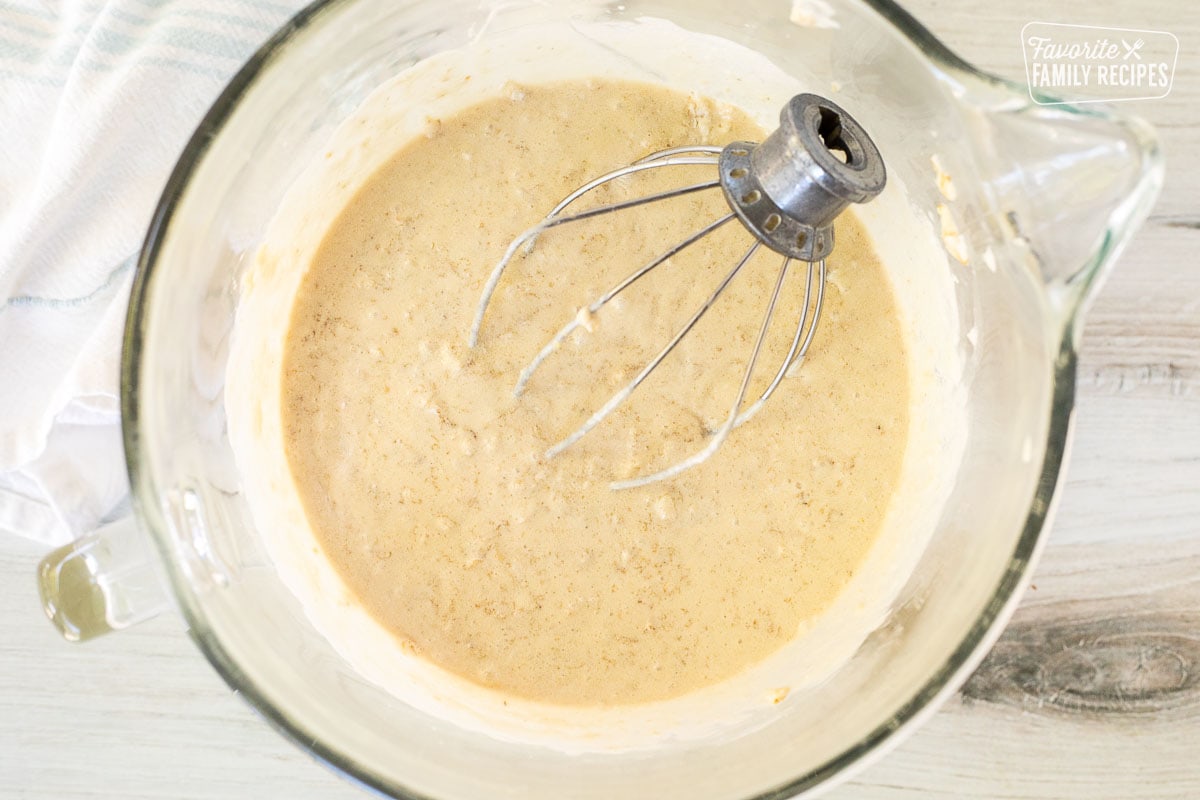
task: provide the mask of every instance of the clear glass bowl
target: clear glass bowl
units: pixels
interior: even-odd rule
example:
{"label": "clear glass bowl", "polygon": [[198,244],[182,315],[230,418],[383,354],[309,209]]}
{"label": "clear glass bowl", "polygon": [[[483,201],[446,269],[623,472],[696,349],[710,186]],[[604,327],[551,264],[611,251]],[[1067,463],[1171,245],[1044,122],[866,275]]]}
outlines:
{"label": "clear glass bowl", "polygon": [[[998,636],[1039,551],[1068,445],[1075,383],[1075,345],[1086,300],[1156,197],[1163,169],[1152,132],[1142,122],[1098,110],[1036,105],[1024,89],[980,73],[953,55],[903,11],[885,0],[830,2],[835,28],[796,25],[781,0],[627,0],[621,3],[440,0],[332,0],[311,5],[273,37],[230,84],[201,124],[168,183],[141,256],[127,323],[122,379],[125,442],[137,520],[119,523],[48,557],[40,571],[46,610],[66,635],[77,640],[137,622],[163,608],[164,580],[197,645],[227,682],[283,733],[341,773],[396,798],[746,798],[788,797],[824,786],[893,744],[959,685]],[[937,233],[939,195],[929,156],[955,177],[963,236],[974,254],[990,251],[990,266],[958,269],[959,346],[970,367],[964,384],[970,435],[958,479],[927,550],[884,624],[833,677],[796,698],[767,725],[723,743],[666,743],[654,750],[576,755],[491,739],[424,715],[357,676],[314,629],[273,569],[250,517],[226,435],[224,372],[242,268],[292,180],[371,90],[424,57],[533,19],[632,20],[642,15],[745,44],[815,86],[840,84],[838,98],[874,136],[920,217]]]}

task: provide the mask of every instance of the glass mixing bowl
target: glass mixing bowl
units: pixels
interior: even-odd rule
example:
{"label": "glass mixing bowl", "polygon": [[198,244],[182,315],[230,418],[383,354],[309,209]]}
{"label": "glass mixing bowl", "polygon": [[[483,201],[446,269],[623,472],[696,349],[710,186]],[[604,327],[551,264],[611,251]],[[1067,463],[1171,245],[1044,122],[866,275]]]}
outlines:
{"label": "glass mixing bowl", "polygon": [[[136,515],[48,556],[39,573],[47,612],[68,638],[81,639],[135,623],[173,604],[185,616],[195,643],[225,680],[285,735],[343,774],[391,796],[436,798],[787,797],[828,785],[898,741],[961,683],[1000,633],[1039,552],[1068,446],[1076,372],[1075,346],[1087,300],[1154,201],[1163,169],[1152,132],[1142,123],[1101,109],[1038,105],[1023,88],[980,73],[952,54],[902,10],[884,0],[828,2],[833,27],[796,23],[783,0],[626,0],[612,3],[451,0],[333,0],[312,5],[272,38],[231,82],[186,148],[158,207],[141,257],[128,315],[122,373],[124,437]],[[652,16],[749,46],[815,86],[839,85],[838,102],[853,112],[887,155],[889,175],[905,184],[916,218],[937,236],[940,196],[930,158],[934,152],[958,188],[954,207],[971,261],[954,267],[969,430],[965,457],[930,544],[886,620],[832,678],[793,697],[769,723],[730,740],[665,743],[651,750],[575,755],[488,738],[423,714],[357,676],[312,626],[276,573],[251,520],[227,438],[223,398],[224,372],[244,264],[290,184],[342,121],[377,86],[425,57],[536,19],[628,20]]]}

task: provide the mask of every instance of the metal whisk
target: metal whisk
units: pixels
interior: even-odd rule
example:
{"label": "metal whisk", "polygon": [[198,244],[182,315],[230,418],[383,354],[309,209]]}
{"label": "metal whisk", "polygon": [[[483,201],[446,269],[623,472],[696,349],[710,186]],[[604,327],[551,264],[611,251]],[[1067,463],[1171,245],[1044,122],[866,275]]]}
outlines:
{"label": "metal whisk", "polygon": [[[779,128],[761,143],[735,142],[726,146],[686,146],[656,152],[632,164],[600,176],[571,192],[538,223],[515,238],[489,277],[479,302],[468,342],[476,346],[488,305],[507,266],[523,247],[527,253],[539,235],[560,226],[720,186],[731,211],[671,247],[609,288],[566,323],[519,374],[514,393],[519,396],[536,370],[572,332],[638,280],[681,251],[736,218],[755,236],[754,242],[695,313],[637,375],[567,437],[546,451],[549,458],[572,446],[621,405],[667,357],[715,303],[758,249],[764,245],[784,257],[737,395],[724,422],[701,451],[659,472],[611,484],[614,489],[630,488],[669,478],[706,460],[726,440],[734,428],[753,417],[810,348],[819,319],[826,277],[825,259],[834,247],[833,220],[851,203],[865,203],[879,194],[886,184],[886,171],[878,150],[861,126],[837,104],[811,93],[793,97],[781,111]],[[786,356],[760,397],[742,412],[751,379],[789,269],[795,260],[807,263],[803,310]],[[584,195],[621,177],[646,170],[697,165],[717,167],[717,176],[710,180],[568,214],[562,213]]]}

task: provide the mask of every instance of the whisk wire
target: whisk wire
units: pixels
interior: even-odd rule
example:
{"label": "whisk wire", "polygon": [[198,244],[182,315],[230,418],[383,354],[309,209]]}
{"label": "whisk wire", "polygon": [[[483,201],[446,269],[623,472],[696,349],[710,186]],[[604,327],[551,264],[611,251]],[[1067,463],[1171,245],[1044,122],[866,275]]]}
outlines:
{"label": "whisk wire", "polygon": [[545,360],[558,349],[568,336],[586,323],[587,318],[600,311],[606,304],[639,279],[672,257],[725,224],[735,219],[735,215],[731,213],[711,223],[673,246],[623,279],[594,300],[557,332],[522,371],[514,389],[514,396],[520,396],[534,373]]}
{"label": "whisk wire", "polygon": [[652,153],[632,163],[641,164],[659,160],[668,157],[690,153],[704,153],[719,156],[723,149],[722,147],[707,145],[689,145],[666,149]]}
{"label": "whisk wire", "polygon": [[[826,274],[825,262],[823,258],[816,266],[809,261],[800,319],[788,352],[773,379],[760,396],[737,420],[735,427],[740,426],[754,417],[763,406],[792,368],[801,362],[809,349],[819,320],[823,298]],[[815,305],[813,309],[813,319],[805,334],[810,304],[812,298],[814,266],[818,273]],[[784,270],[788,269],[790,258],[785,257]]]}
{"label": "whisk wire", "polygon": [[767,334],[772,322],[779,297],[791,262],[791,258],[785,258],[781,266],[756,339],[745,369],[737,395],[724,422],[704,447],[689,457],[655,473],[611,483],[610,488],[617,490],[633,488],[673,477],[707,460],[723,443],[738,424],[740,411],[744,401]]}
{"label": "whisk wire", "polygon": [[826,268],[824,258],[818,264],[819,274],[817,285],[817,294],[814,307],[812,324],[809,328],[803,344],[788,364],[786,375],[792,374],[794,368],[798,366],[806,355],[812,342],[820,316],[821,312],[826,281]]}
{"label": "whisk wire", "polygon": [[679,330],[668,343],[641,371],[637,376],[616,393],[582,425],[567,437],[549,449],[545,454],[546,458],[552,458],[577,442],[606,418],[622,403],[629,397],[675,348],[679,343],[694,327],[725,291],[731,282],[751,258],[762,243],[756,240],[749,248],[735,266],[724,277],[715,290],[704,303]]}
{"label": "whisk wire", "polygon": [[577,188],[556,205],[547,216],[555,217],[567,207],[584,195],[608,183],[629,175],[651,169],[666,166],[715,166],[719,160],[714,157],[665,157],[659,156],[633,163],[604,174]]}
{"label": "whisk wire", "polygon": [[592,181],[568,195],[545,217],[537,224],[527,229],[512,241],[486,281],[474,318],[468,342],[470,347],[476,347],[488,305],[508,265],[522,247],[550,228],[685,195],[696,192],[720,187],[720,180],[707,181],[662,191],[635,198],[602,205],[566,216],[558,216],[565,208],[584,194],[608,182],[632,173],[663,166],[712,165],[716,163],[714,159],[676,158],[667,158],[658,161],[634,164],[613,171]]}

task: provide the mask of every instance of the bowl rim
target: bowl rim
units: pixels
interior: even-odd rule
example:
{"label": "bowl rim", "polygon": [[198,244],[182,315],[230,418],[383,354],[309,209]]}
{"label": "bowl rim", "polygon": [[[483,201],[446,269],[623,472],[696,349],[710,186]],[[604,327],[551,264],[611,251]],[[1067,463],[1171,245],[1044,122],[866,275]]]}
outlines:
{"label": "bowl rim", "polygon": [[[162,249],[179,202],[209,148],[257,78],[283,46],[337,7],[357,0],[315,0],[284,23],[235,74],[206,113],[177,160],[154,211],[137,263],[124,330],[120,375],[122,434],[134,512],[150,533],[191,638],[219,676],[270,725],[333,772],[373,792],[400,800],[432,800],[436,799],[390,780],[357,763],[351,755],[329,746],[269,700],[212,633],[194,599],[190,580],[176,560],[168,530],[157,505],[155,485],[144,463],[140,425],[141,351],[151,312],[149,292]],[[992,595],[960,643],[914,695],[881,724],[843,752],[799,777],[752,796],[747,800],[783,800],[842,783],[890,751],[935,711],[969,676],[1001,634],[1018,603],[1044,545],[1044,532],[1053,514],[1071,437],[1075,391],[1077,325],[1065,324],[1054,365],[1046,449],[1026,520],[1004,571]],[[910,14],[890,0],[852,0],[869,7],[911,40],[936,66],[977,80],[1009,86],[1006,80],[978,70],[949,49]]]}

